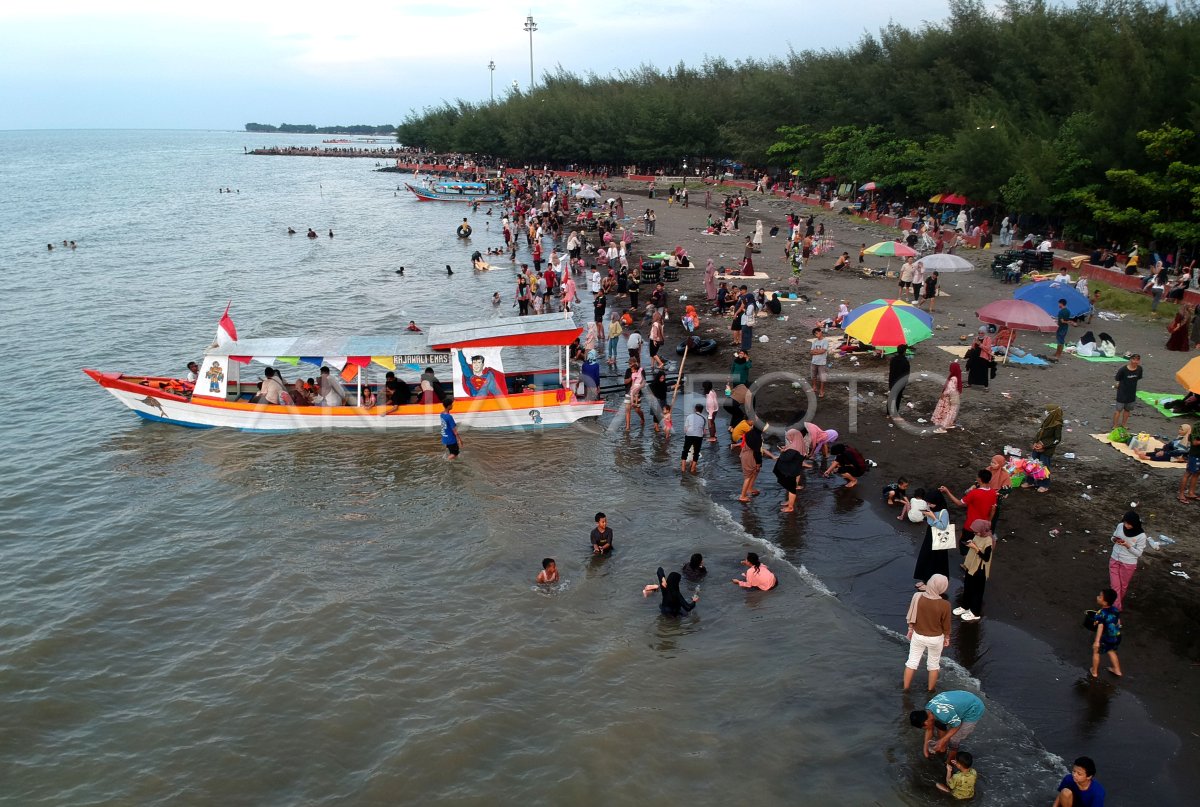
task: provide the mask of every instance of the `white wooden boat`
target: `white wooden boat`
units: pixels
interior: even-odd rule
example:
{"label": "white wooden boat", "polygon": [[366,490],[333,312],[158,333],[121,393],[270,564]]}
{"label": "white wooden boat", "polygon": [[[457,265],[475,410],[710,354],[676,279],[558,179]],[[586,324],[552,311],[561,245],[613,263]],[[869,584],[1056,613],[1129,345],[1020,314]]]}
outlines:
{"label": "white wooden boat", "polygon": [[[454,395],[453,415],[459,425],[469,428],[524,428],[563,425],[602,414],[603,401],[582,401],[572,391],[568,347],[582,332],[569,312],[433,326],[428,332],[377,336],[293,336],[235,340],[207,350],[194,384],[183,379],[83,369],[85,373],[137,415],[148,420],[196,428],[223,427],[266,432],[331,429],[436,430],[440,427],[441,398]],[[285,375],[315,377],[326,366],[344,387],[348,405],[330,406],[256,403],[252,400],[259,390],[258,376],[244,380],[253,364],[281,369]],[[383,389],[384,371],[389,370],[415,388],[425,370],[432,367],[440,388],[425,396],[427,403],[407,403],[390,414]],[[549,348],[558,360],[555,368],[504,371],[503,351]],[[368,386],[379,396],[379,404],[370,408],[354,405]]]}

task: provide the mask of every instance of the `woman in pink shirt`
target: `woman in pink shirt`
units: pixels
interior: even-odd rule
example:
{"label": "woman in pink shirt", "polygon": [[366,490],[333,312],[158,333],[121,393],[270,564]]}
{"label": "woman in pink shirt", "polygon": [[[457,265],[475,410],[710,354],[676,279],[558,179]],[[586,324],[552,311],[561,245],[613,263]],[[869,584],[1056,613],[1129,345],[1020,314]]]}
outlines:
{"label": "woman in pink shirt", "polygon": [[[799,431],[803,435],[807,448],[805,452],[806,460],[815,459],[819,450],[828,458],[830,451],[830,447],[837,439],[839,435],[838,430],[823,430],[815,424],[810,422],[805,422]],[[806,467],[811,467],[811,462],[806,461]]]}
{"label": "woman in pink shirt", "polygon": [[744,580],[735,577],[732,582],[743,588],[755,588],[765,591],[773,589],[777,584],[777,578],[760,560],[757,554],[751,551],[741,563],[748,568],[743,574]]}

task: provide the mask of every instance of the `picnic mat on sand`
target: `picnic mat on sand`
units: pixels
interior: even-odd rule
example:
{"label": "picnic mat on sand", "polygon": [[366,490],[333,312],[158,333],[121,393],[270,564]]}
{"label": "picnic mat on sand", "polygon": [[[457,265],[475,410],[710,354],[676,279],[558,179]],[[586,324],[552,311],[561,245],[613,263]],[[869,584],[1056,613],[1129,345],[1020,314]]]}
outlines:
{"label": "picnic mat on sand", "polygon": [[[1076,357],[1089,362],[1106,362],[1110,363],[1115,362],[1127,363],[1129,361],[1127,358],[1119,356],[1107,357],[1101,355],[1091,356],[1079,356],[1072,351],[1068,354]],[[1055,350],[1058,346],[1054,343],[1047,343],[1045,346]],[[1068,353],[1068,351],[1063,352]]]}
{"label": "picnic mat on sand", "polygon": [[[1092,438],[1109,445],[1121,453],[1141,463],[1155,468],[1168,469],[1180,469],[1185,467],[1185,463],[1163,462],[1144,460],[1140,458],[1132,451],[1128,445],[1120,443],[1114,443],[1108,439],[1107,434],[1092,434]],[[1163,442],[1152,438],[1150,445],[1150,452],[1162,447]]]}
{"label": "picnic mat on sand", "polygon": [[959,346],[955,345],[947,346],[937,346],[942,350],[955,356],[961,358],[965,358],[965,354],[969,350],[969,346]]}
{"label": "picnic mat on sand", "polygon": [[739,274],[717,274],[715,278],[718,281],[744,281],[752,279],[766,280],[770,279],[769,275],[763,272],[756,271],[752,277]]}
{"label": "picnic mat on sand", "polygon": [[1182,398],[1182,395],[1171,393],[1156,393],[1145,391],[1138,391],[1136,395],[1138,399],[1152,407],[1165,416],[1171,418],[1182,416],[1187,413],[1181,413],[1165,408],[1166,403]]}

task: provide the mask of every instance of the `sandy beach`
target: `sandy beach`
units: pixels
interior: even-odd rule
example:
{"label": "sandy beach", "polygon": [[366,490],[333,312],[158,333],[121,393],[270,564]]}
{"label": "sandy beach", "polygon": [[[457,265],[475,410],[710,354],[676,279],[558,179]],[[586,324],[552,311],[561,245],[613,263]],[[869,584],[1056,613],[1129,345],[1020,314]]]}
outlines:
{"label": "sandy beach", "polygon": [[[956,430],[936,435],[928,421],[953,356],[941,347],[961,348],[980,325],[973,312],[986,303],[1011,296],[1013,289],[990,276],[991,250],[959,251],[980,268],[973,272],[943,275],[933,337],[919,345],[911,364],[915,378],[905,395],[907,421],[928,433],[913,435],[892,426],[885,415],[887,360],[870,357],[832,362],[828,396],[809,412],[807,394],[780,383],[755,393],[757,415],[772,425],[807,420],[838,429],[878,467],[862,481],[860,495],[882,514],[878,488],[904,474],[917,486],[967,488],[990,457],[1009,445],[1028,451],[1049,402],[1061,405],[1066,422],[1048,494],[1015,490],[1006,503],[998,533],[1000,543],[986,601],[987,618],[1011,624],[1048,643],[1067,665],[1084,677],[1091,649],[1079,619],[1108,581],[1109,535],[1134,502],[1152,539],[1165,534],[1177,542],[1144,554],[1126,599],[1121,657],[1126,677],[1090,683],[1092,699],[1123,689],[1144,702],[1155,720],[1179,736],[1182,745],[1171,772],[1193,785],[1198,779],[1200,703],[1193,695],[1200,683],[1197,579],[1200,569],[1194,506],[1178,504],[1175,494],[1183,468],[1153,469],[1089,437],[1110,430],[1115,363],[1092,363],[1069,356],[1050,366],[1001,366],[988,389],[965,388]],[[658,218],[656,236],[640,239],[641,254],[684,246],[695,265],[669,287],[673,306],[683,294],[693,303],[704,300],[703,267],[709,257],[719,266],[736,266],[757,219],[786,233],[785,213],[815,214],[838,243],[836,251],[813,259],[796,286],[789,286],[790,268],[783,257],[784,238],[766,238],[754,266],[771,280],[748,280],[748,287],[797,291],[810,301],[784,301],[785,321],[761,319],[755,333],[769,338],[753,347],[753,379],[778,370],[808,375],[807,339],[812,325],[834,314],[842,298],[853,306],[897,294],[896,280],[831,270],[836,256],[846,249],[857,267],[858,246],[893,238],[898,231],[858,219],[749,192],[739,235],[704,235],[703,190],[692,189],[690,208],[668,205],[666,198],[647,199],[644,185],[610,180],[610,195],[622,194],[628,214],[635,217],[652,205]],[[1127,314],[1122,321],[1095,321],[1090,329],[1112,333],[1121,351],[1141,352],[1146,370],[1139,390],[1179,392],[1173,374],[1190,356],[1164,350],[1168,317],[1153,321]],[[700,330],[721,340],[719,356],[689,358],[692,372],[719,372],[729,367],[728,318],[706,317]],[[1129,430],[1172,435],[1184,419],[1168,419],[1140,402],[1130,418]],[[1052,355],[1052,334],[1023,334],[1016,343],[1035,354]],[[857,380],[857,429],[851,425],[847,382],[838,378]],[[868,257],[868,267],[885,267],[887,260]],[[1075,339],[1089,328],[1071,329]],[[713,193],[714,208],[724,196]]]}

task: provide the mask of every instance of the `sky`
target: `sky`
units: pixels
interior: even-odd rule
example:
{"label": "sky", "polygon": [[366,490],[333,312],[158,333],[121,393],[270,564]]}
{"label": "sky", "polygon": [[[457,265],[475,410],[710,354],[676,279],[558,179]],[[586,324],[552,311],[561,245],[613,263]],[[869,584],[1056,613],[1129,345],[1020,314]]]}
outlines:
{"label": "sky", "polygon": [[[716,56],[732,60],[786,55],[791,50],[846,47],[887,25],[902,6],[880,0],[814,4],[793,0],[758,0],[732,5],[726,0],[660,0],[650,3],[633,0],[559,0],[545,7],[479,0],[322,0],[38,0],[0,4],[0,129],[164,128],[169,129],[241,129],[245,123],[379,124],[400,122],[409,111],[454,100],[487,101],[493,74],[497,99],[516,81],[523,91],[529,84],[530,39],[522,27],[531,13],[539,28],[533,35],[534,74],[561,66],[572,73],[604,75],[648,63],[663,68]],[[946,0],[921,5],[923,19],[937,21],[948,15]],[[917,28],[923,20],[907,18],[896,21]]]}

